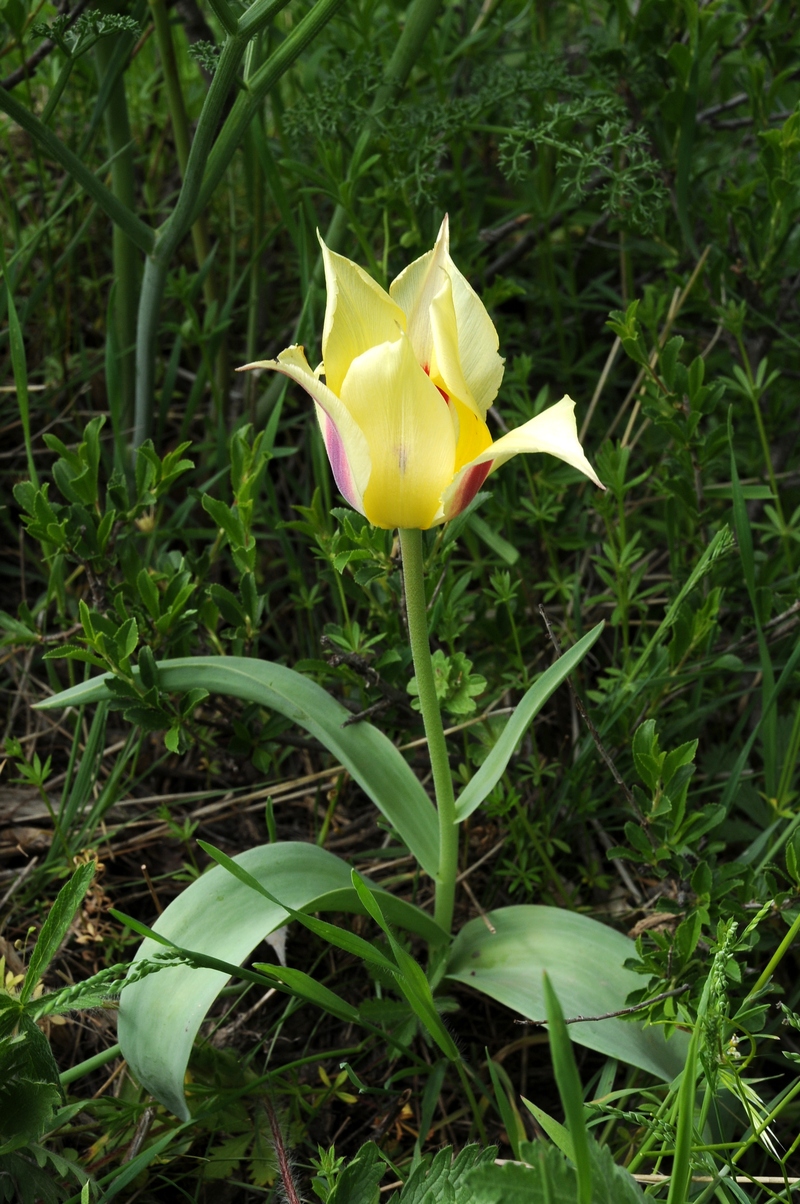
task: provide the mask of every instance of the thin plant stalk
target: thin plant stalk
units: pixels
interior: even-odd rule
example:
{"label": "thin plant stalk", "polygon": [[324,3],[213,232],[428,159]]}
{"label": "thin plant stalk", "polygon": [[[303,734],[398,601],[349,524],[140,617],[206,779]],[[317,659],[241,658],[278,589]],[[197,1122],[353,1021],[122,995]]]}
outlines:
{"label": "thin plant stalk", "polygon": [[6,263],[4,247],[0,239],[0,267],[5,288],[9,330],[10,353],[19,414],[26,454],[28,473],[31,481],[38,489],[38,476],[35,464],[31,439],[27,363],[23,336],[14,301],[11,281]]}
{"label": "thin plant stalk", "polygon": [[435,887],[435,921],[449,933],[452,926],[458,858],[458,826],[456,820],[454,788],[444,734],[440,707],[436,692],[433,666],[428,635],[422,540],[422,531],[415,529],[401,529],[400,534],[408,626],[421,710],[427,739],[439,820],[439,864]]}

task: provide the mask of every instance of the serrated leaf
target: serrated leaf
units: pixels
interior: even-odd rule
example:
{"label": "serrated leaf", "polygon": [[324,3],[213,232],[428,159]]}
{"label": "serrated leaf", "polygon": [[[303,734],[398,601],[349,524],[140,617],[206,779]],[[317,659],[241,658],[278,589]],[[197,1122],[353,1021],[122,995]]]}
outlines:
{"label": "serrated leaf", "polygon": [[[507,1164],[503,1166],[485,1164],[473,1170],[466,1176],[458,1204],[577,1204],[577,1179],[575,1170],[559,1150],[542,1142],[525,1143],[524,1150],[530,1165]],[[589,1145],[593,1185],[591,1204],[643,1204],[646,1198],[635,1180],[622,1168],[615,1165],[608,1148],[592,1140]]]}
{"label": "serrated leaf", "polygon": [[45,653],[42,659],[46,660],[69,659],[91,664],[99,668],[105,668],[105,664],[102,660],[87,649],[73,644],[64,644]]}
{"label": "serrated leaf", "polygon": [[137,577],[137,586],[138,592],[151,618],[155,620],[160,616],[160,593],[157,586],[149,572],[143,567]]}
{"label": "serrated leaf", "polygon": [[180,749],[180,726],[173,726],[164,734],[164,743],[166,748],[173,754],[177,754]]}
{"label": "serrated leaf", "polygon": [[655,721],[651,719],[640,725],[634,734],[632,745],[632,751],[636,770],[639,776],[652,793],[657,789],[661,776],[665,755],[660,751],[659,747]]}
{"label": "serrated leaf", "polygon": [[392,1196],[389,1204],[445,1204],[449,1193],[457,1193],[459,1201],[467,1201],[470,1197],[464,1189],[470,1173],[477,1167],[493,1165],[497,1154],[497,1148],[493,1146],[483,1149],[475,1144],[466,1146],[454,1159],[451,1147],[446,1147],[438,1152],[432,1160],[426,1158],[413,1170],[399,1196]]}
{"label": "serrated leaf", "polygon": [[24,1005],[31,997],[35,986],[43,975],[65,936],[93,877],[95,868],[94,862],[89,862],[78,868],[60,890],[41,929],[30,958],[25,977],[19,996],[20,1003]]}
{"label": "serrated leaf", "polygon": [[335,1186],[328,1199],[328,1204],[376,1204],[380,1197],[379,1184],[384,1175],[386,1165],[376,1144],[369,1142],[361,1148],[352,1160],[340,1173]]}

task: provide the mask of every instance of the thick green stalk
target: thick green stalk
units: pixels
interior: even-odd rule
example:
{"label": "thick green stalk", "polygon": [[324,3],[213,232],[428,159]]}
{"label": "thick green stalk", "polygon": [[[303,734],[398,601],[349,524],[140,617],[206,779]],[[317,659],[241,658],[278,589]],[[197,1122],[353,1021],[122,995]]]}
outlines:
{"label": "thick green stalk", "polygon": [[[168,106],[178,162],[182,178],[186,175],[191,143],[188,118],[184,101],[170,23],[165,0],[148,0],[153,19],[156,41],[161,61]],[[210,252],[209,242],[205,219],[202,213],[192,225],[192,239],[198,268],[202,267]],[[210,273],[204,281],[204,293],[207,305],[214,300],[213,282]]]}
{"label": "thick green stalk", "polygon": [[138,448],[150,437],[152,421],[153,400],[155,392],[156,349],[161,305],[168,273],[168,261],[147,257],[141,288],[137,323],[135,412],[133,436],[133,447]]}
{"label": "thick green stalk", "polygon": [[[254,73],[238,96],[210,153],[201,186],[195,194],[192,213],[196,214],[205,207],[223,176],[247,128],[269,91],[344,4],[345,0],[319,0],[311,10],[261,67]],[[264,20],[285,6],[288,0],[276,0],[264,14]]]}
{"label": "thick green stalk", "polygon": [[[139,249],[126,232],[115,223],[112,234],[113,278],[115,286],[113,307],[119,365],[118,377],[123,430],[129,430],[134,415],[136,318],[139,269]],[[111,173],[113,194],[133,213],[135,209],[134,151],[128,112],[124,76],[117,73],[111,87],[105,112],[105,123],[110,155],[112,156]],[[114,70],[116,55],[116,42],[121,39],[130,44],[133,40],[131,34],[124,33],[111,37],[100,38],[94,50],[101,80]],[[117,410],[114,399],[110,399],[112,416]]]}
{"label": "thick green stalk", "polygon": [[62,1086],[66,1086],[80,1078],[92,1073],[120,1055],[120,1044],[114,1044],[103,1051],[67,1070],[60,1075],[60,1082]]}
{"label": "thick green stalk", "polygon": [[456,819],[454,790],[439,704],[436,692],[433,667],[428,634],[421,530],[401,528],[400,533],[408,626],[422,716],[427,739],[439,819],[440,850],[438,871],[436,880],[435,921],[449,933],[452,925],[458,857],[458,827]]}
{"label": "thick green stalk", "polygon": [[158,231],[154,256],[165,261],[170,259],[202,208],[196,204],[221,115],[229,94],[235,84],[240,64],[247,46],[247,39],[239,35],[230,35],[225,43],[199,119],[187,162],[181,189],[173,211]]}
{"label": "thick green stalk", "polygon": [[[181,177],[185,179],[191,147],[189,122],[183,95],[169,16],[165,0],[148,0],[153,19],[156,41],[161,62],[170,118]],[[206,214],[201,212],[191,225],[191,234],[197,268],[201,269],[211,253]],[[226,393],[228,366],[227,341],[223,340],[220,344],[215,363],[215,375],[218,393],[222,396]],[[203,282],[203,294],[206,307],[210,308],[218,300],[212,271],[208,271]]]}
{"label": "thick green stalk", "polygon": [[161,306],[170,262],[175,251],[197,216],[191,212],[201,182],[206,161],[226,99],[235,82],[240,62],[246,48],[246,40],[235,34],[227,39],[202,110],[188,159],[180,193],[174,209],[158,231],[154,248],[146,263],[139,304],[136,357],[136,394],[133,445],[136,449],[150,436],[152,427],[157,341]]}

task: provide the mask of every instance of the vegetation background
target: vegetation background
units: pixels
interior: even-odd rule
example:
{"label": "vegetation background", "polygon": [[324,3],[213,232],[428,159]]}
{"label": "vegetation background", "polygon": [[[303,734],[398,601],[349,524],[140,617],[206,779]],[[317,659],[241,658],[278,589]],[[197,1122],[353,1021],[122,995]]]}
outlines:
{"label": "vegetation background", "polygon": [[[421,725],[406,690],[410,661],[394,539],[341,508],[305,394],[268,374],[235,376],[232,368],[301,340],[317,363],[325,300],[315,230],[385,283],[429,246],[448,211],[455,260],[478,290],[497,326],[507,370],[493,419],[500,432],[568,393],[576,399],[581,438],[608,491],[602,496],[555,459],[521,457],[506,466],[464,520],[428,537],[431,634],[440,653],[454,767],[465,782],[495,741],[508,708],[556,655],[602,618],[607,629],[572,681],[552,698],[485,806],[464,826],[462,920],[510,901],[580,910],[633,935],[644,1000],[683,988],[647,1009],[651,1021],[692,1027],[701,1003],[701,1124],[690,1134],[695,1180],[682,1198],[669,1182],[676,1137],[664,1107],[666,1085],[583,1049],[578,1055],[593,1134],[660,1199],[789,1200],[798,1160],[800,981],[792,942],[800,920],[798,628],[800,544],[798,429],[800,242],[800,15],[794,3],[715,0],[413,2],[306,0],[252,5],[252,38],[224,38],[242,11],[232,0],[67,4],[0,2],[1,271],[2,653],[6,751],[0,798],[0,902],[6,995],[18,990],[33,937],[65,878],[81,863],[96,862],[95,877],[46,970],[46,990],[122,973],[139,938],[107,914],[110,902],[146,923],[207,866],[198,835],[232,854],[276,837],[318,842],[425,905],[430,891],[402,846],[316,742],[264,708],[203,695],[45,716],[30,706],[99,665],[222,652],[281,661],[315,677],[356,713],[365,710],[418,765]],[[458,1080],[418,1070],[434,1056],[408,1013],[346,955],[289,932],[289,957],[356,1001],[387,999],[380,1021],[417,1053],[412,1070],[372,1037],[310,1008],[229,988],[205,1026],[190,1069],[194,1092],[218,1106],[188,1127],[151,1102],[115,1058],[112,1004],[39,1022],[62,1079],[4,1062],[0,1199],[78,1199],[87,1173],[109,1199],[234,1201],[274,1197],[280,1184],[271,1124],[276,1112],[299,1179],[326,1200],[342,1164],[372,1137],[404,1180],[411,1156],[479,1138],[512,1157],[512,1128],[542,1136],[514,1103],[520,1093],[561,1116],[544,1032],[516,1027],[511,1012],[459,988],[449,995],[447,1022],[475,1075],[477,1112],[465,1104]]]}

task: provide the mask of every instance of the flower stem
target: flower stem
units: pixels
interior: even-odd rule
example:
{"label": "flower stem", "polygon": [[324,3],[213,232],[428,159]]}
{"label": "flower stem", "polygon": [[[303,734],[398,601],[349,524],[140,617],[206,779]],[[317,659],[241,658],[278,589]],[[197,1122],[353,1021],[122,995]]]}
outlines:
{"label": "flower stem", "polygon": [[440,926],[449,932],[452,925],[458,857],[458,827],[455,814],[455,798],[440,709],[436,691],[428,634],[422,548],[422,531],[415,529],[400,529],[400,537],[409,633],[424,726],[427,739],[438,811],[440,846],[435,901],[435,919]]}

